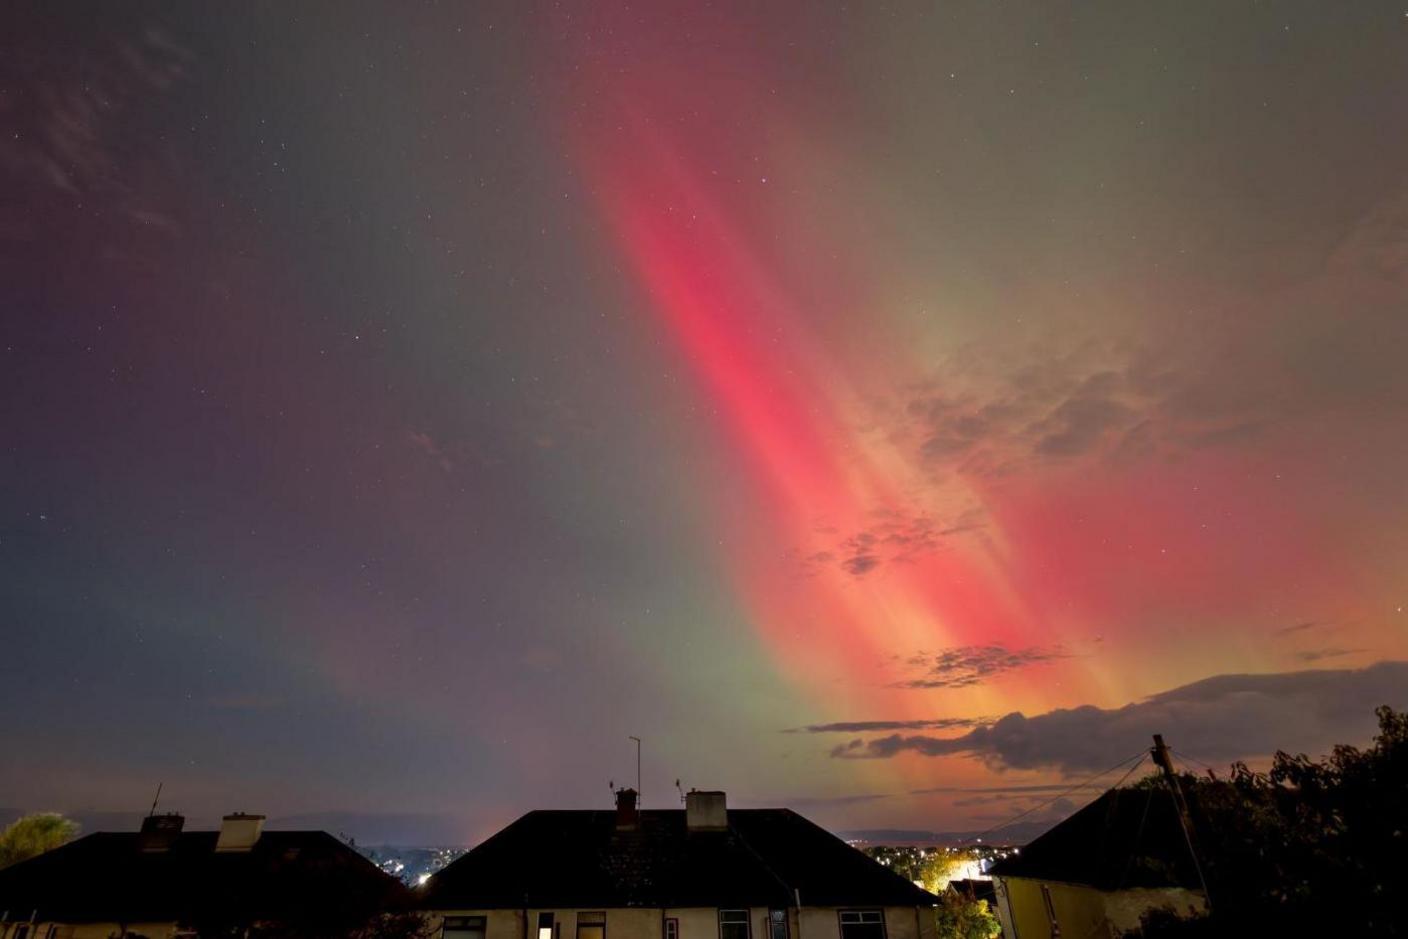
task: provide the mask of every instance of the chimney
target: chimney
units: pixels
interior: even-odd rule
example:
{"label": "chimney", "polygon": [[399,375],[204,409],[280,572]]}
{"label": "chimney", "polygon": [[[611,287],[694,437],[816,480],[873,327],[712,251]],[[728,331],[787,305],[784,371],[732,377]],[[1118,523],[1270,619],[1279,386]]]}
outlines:
{"label": "chimney", "polygon": [[138,840],[140,850],[146,852],[160,852],[168,850],[180,834],[184,825],[184,817],[174,812],[158,815],[150,815],[143,819]]}
{"label": "chimney", "polygon": [[722,791],[706,791],[692,790],[686,794],[686,814],[687,828],[691,831],[726,830],[728,826],[726,806],[726,794]]}
{"label": "chimney", "polygon": [[621,830],[635,829],[639,826],[638,795],[636,790],[629,788],[624,788],[616,791],[616,829]]}
{"label": "chimney", "polygon": [[249,852],[260,838],[265,816],[239,813],[224,816],[215,848],[216,852]]}

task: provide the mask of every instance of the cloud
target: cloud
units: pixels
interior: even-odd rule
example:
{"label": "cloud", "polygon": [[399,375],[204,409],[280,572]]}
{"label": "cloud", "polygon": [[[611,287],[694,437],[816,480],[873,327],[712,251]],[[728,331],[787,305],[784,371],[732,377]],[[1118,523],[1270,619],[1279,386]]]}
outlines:
{"label": "cloud", "polygon": [[984,723],[981,719],[965,718],[938,718],[936,719],[860,721],[838,722],[808,725],[783,731],[785,733],[801,733],[814,734],[843,732],[852,733],[928,729],[944,729],[967,728],[978,726]]}
{"label": "cloud", "polygon": [[1307,663],[1312,663],[1326,659],[1342,657],[1363,652],[1363,649],[1350,649],[1335,647],[1322,648],[1299,651],[1293,654],[1297,660]]}
{"label": "cloud", "polygon": [[992,645],[953,647],[934,653],[920,652],[906,660],[909,666],[920,671],[919,676],[898,682],[896,686],[917,689],[958,688],[978,685],[1004,673],[1069,657],[1069,653],[1060,647],[1030,647],[1012,651],[1001,645]]}
{"label": "cloud", "polygon": [[1271,426],[1266,413],[1233,396],[1202,392],[1208,377],[1174,359],[1172,351],[1153,353],[1101,343],[1088,343],[1058,356],[1047,349],[1031,350],[1032,362],[968,362],[948,372],[943,388],[928,385],[914,390],[902,409],[900,439],[913,441],[924,464],[972,475],[999,476],[1043,464],[1088,459],[1125,461],[1155,454],[1235,444],[1255,437]]}
{"label": "cloud", "polygon": [[819,527],[818,534],[829,536],[830,543],[805,555],[804,563],[813,570],[834,564],[853,576],[862,577],[884,564],[909,563],[924,555],[941,549],[945,540],[954,536],[982,529],[985,525],[983,509],[970,507],[942,520],[926,513],[905,513],[890,509],[881,509],[870,513],[870,524],[844,535],[831,526]]}
{"label": "cloud", "polygon": [[944,479],[951,473],[995,478],[1062,465],[1175,458],[1201,449],[1239,447],[1273,436],[1292,439],[1354,432],[1354,424],[1372,415],[1381,418],[1408,409],[1408,370],[1403,369],[1399,352],[1408,341],[1408,318],[1401,313],[1408,296],[1408,191],[1382,199],[1349,224],[1299,276],[1268,285],[1256,282],[1243,292],[1207,288],[1192,281],[1171,288],[1135,327],[1034,335],[1030,342],[980,340],[933,366],[934,380],[900,390],[880,421],[890,439]]}
{"label": "cloud", "polygon": [[1026,793],[1033,794],[1088,790],[1103,790],[1103,787],[1095,783],[1072,785],[1067,782],[1044,784],[1023,784],[1004,786],[961,787],[947,786],[931,787],[910,790],[908,794],[913,795],[963,793]]}
{"label": "cloud", "polygon": [[131,215],[146,211],[145,222],[155,216],[141,205],[133,186],[136,176],[121,166],[123,151],[131,142],[129,126],[140,126],[131,116],[186,75],[193,61],[192,54],[155,29],[94,44],[65,34],[61,46],[70,54],[57,57],[44,43],[57,37],[43,35],[42,26],[9,52],[0,65],[0,79],[8,93],[5,108],[8,127],[15,129],[0,141],[0,173],[47,191],[57,191],[68,196],[103,191],[118,197],[119,204]]}
{"label": "cloud", "polygon": [[1360,743],[1373,735],[1375,707],[1385,704],[1400,708],[1408,704],[1408,662],[1381,662],[1365,668],[1248,675],[1235,674],[1210,677],[1113,710],[1089,706],[1055,710],[1029,717],[1017,712],[955,738],[895,734],[868,740],[856,739],[832,749],[832,757],[884,759],[907,753],[929,756],[967,755],[982,760],[996,769],[1054,769],[1073,775],[1103,769],[1148,747],[1152,733],[1163,733],[1173,747],[1202,761],[1233,760],[1269,754],[1277,749],[1321,754],[1337,743]]}

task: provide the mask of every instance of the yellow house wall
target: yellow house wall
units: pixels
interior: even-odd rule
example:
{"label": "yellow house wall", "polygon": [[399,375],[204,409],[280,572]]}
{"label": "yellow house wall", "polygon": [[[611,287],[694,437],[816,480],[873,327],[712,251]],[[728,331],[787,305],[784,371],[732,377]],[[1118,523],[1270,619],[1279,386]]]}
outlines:
{"label": "yellow house wall", "polygon": [[1157,908],[1170,909],[1181,917],[1205,915],[1207,911],[1206,901],[1202,893],[1181,888],[1165,888],[1161,889],[1141,888],[1109,893],[1105,895],[1106,916],[1117,932],[1135,929],[1140,926],[1140,919],[1146,911]]}
{"label": "yellow house wall", "polygon": [[[1081,886],[1047,882],[1062,937],[1108,937],[1112,934],[1107,924],[1103,894],[1097,890]],[[1014,927],[1015,939],[1052,939],[1050,921],[1041,889],[1042,882],[1012,878],[1002,878],[1008,908]]]}
{"label": "yellow house wall", "polygon": [[[1113,937],[1138,928],[1143,913],[1155,908],[1170,908],[1182,916],[1199,915],[1206,912],[1206,903],[1201,893],[1180,888],[1149,889],[1143,888],[1105,892],[1084,886],[1047,882],[1063,939],[1073,936]],[[1050,922],[1041,892],[1042,881],[1003,877],[1001,883],[1005,894],[1008,915],[1015,921],[1015,939],[1051,939]]]}

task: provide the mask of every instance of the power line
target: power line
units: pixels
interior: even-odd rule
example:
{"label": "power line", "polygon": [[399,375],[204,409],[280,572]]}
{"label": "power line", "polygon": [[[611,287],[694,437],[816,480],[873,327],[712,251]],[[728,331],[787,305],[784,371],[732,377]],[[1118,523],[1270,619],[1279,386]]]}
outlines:
{"label": "power line", "polygon": [[1215,771],[1214,767],[1199,759],[1181,751],[1171,748],[1169,750],[1185,762],[1192,762],[1210,771]]}
{"label": "power line", "polygon": [[1123,760],[1111,767],[1081,781],[1067,789],[1003,822],[996,824],[975,836],[976,840],[980,840],[993,831],[1004,828],[1078,790],[1087,786],[1093,781],[1120,769],[1133,762],[1120,782],[1124,781],[1148,754],[1142,750],[1137,754]]}

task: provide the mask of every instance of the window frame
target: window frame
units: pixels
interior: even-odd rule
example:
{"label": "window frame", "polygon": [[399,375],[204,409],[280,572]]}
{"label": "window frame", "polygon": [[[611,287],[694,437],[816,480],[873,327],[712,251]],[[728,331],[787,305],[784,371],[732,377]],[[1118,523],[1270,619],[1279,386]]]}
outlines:
{"label": "window frame", "polygon": [[662,939],[679,939],[679,917],[666,917],[663,922],[662,933]]}
{"label": "window frame", "polygon": [[600,927],[602,939],[607,939],[607,919],[605,910],[580,910],[575,913],[574,935],[575,939],[582,939],[581,931],[583,926]]}
{"label": "window frame", "polygon": [[468,915],[444,916],[441,922],[440,939],[446,939],[446,933],[450,931],[463,932],[474,932],[470,925],[474,920],[479,922],[479,934],[483,939],[487,939],[488,914],[474,914]]}
{"label": "window frame", "polygon": [[[767,927],[767,939],[790,939],[790,924],[787,910],[783,908],[768,908],[765,920]],[[775,928],[780,925],[782,930],[780,938],[776,933]]]}
{"label": "window frame", "polygon": [[752,939],[751,922],[751,908],[718,908],[717,913],[719,939],[727,939],[724,932],[725,920],[725,914],[740,914],[741,918],[727,920],[729,926],[743,925],[745,931],[742,939]]}
{"label": "window frame", "polygon": [[881,939],[888,939],[888,927],[883,907],[866,907],[864,908],[849,908],[837,910],[838,936],[842,939],[846,939],[845,929],[847,916],[863,917],[872,913],[877,919],[868,921],[861,919],[854,920],[853,925],[865,926],[879,924]]}

